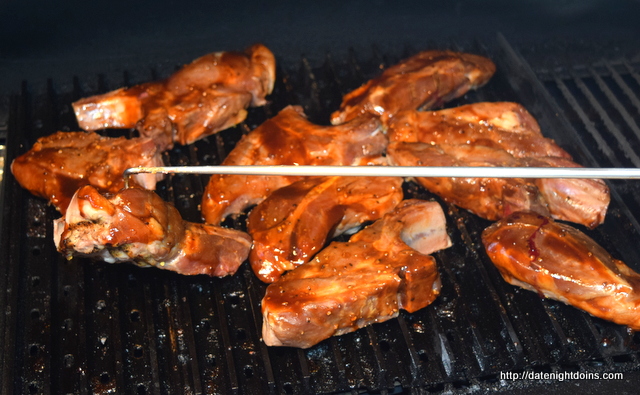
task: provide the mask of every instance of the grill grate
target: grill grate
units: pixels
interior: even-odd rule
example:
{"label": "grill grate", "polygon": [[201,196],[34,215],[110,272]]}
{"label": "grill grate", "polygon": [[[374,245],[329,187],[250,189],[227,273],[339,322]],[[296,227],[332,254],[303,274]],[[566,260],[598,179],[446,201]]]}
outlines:
{"label": "grill grate", "polygon": [[[57,253],[51,241],[51,220],[57,216],[53,209],[18,186],[10,174],[5,174],[0,245],[0,306],[2,393],[76,393],[103,392],[148,394],[177,393],[327,393],[369,391],[389,394],[405,389],[461,393],[477,390],[511,390],[525,386],[536,388],[545,381],[510,383],[498,378],[501,371],[631,371],[640,368],[638,352],[640,338],[623,328],[505,283],[485,255],[479,237],[488,222],[446,205],[453,248],[435,253],[443,283],[442,293],[434,304],[413,314],[402,312],[398,318],[339,337],[331,338],[308,350],[266,347],[260,340],[261,327],[260,302],[266,286],[256,279],[246,262],[232,278],[184,277],[158,270],[93,263],[79,259],[66,262]],[[455,45],[456,49],[485,53],[498,63],[498,72],[489,85],[450,105],[485,100],[511,100],[521,102],[538,118],[546,135],[555,139],[582,164],[592,166],[638,166],[640,111],[638,65],[622,62],[534,73],[501,35],[494,47]],[[168,165],[212,165],[220,162],[240,137],[289,104],[301,104],[313,122],[326,123],[342,95],[414,50],[409,48],[401,54],[380,54],[375,48],[370,58],[362,61],[354,52],[339,61],[327,55],[324,65],[313,67],[303,58],[298,69],[278,70],[278,80],[269,105],[252,110],[243,124],[187,147],[178,146],[164,156]],[[60,130],[77,130],[70,103],[80,97],[169,75],[174,70],[152,70],[146,75],[138,70],[121,76],[98,76],[95,82],[74,80],[58,89],[51,80],[43,93],[36,93],[25,83],[21,94],[9,102],[7,162],[30,147],[36,138]],[[638,213],[628,208],[638,206],[637,185],[628,182],[612,181],[612,203],[607,222],[589,234],[613,254],[640,272]],[[159,194],[176,205],[186,220],[200,221],[199,205],[207,176],[173,175],[160,185]],[[405,183],[406,196],[437,199],[415,184]],[[243,228],[243,218],[227,221],[226,225]]]}

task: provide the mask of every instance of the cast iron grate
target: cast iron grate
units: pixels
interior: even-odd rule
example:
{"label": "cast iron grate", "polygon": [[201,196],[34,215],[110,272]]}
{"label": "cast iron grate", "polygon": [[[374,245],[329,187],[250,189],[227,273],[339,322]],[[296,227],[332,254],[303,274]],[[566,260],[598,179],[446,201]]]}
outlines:
{"label": "cast iron grate", "polygon": [[[359,392],[394,393],[404,390],[464,393],[476,390],[511,390],[546,382],[511,383],[500,379],[499,372],[531,370],[542,372],[567,371],[628,371],[640,368],[638,354],[639,338],[624,328],[589,316],[575,309],[506,284],[484,254],[478,235],[489,223],[454,207],[446,207],[454,247],[436,254],[444,288],[436,303],[420,311],[325,341],[308,350],[266,347],[261,341],[260,301],[266,286],[256,279],[247,264],[232,278],[185,277],[152,269],[108,265],[79,260],[63,261],[51,242],[51,220],[57,216],[53,209],[18,186],[10,174],[5,174],[0,251],[0,306],[0,338],[3,393],[78,393],[101,392],[145,394],[182,393],[322,393]],[[521,102],[538,118],[546,135],[555,139],[582,164],[603,166],[639,166],[634,156],[640,143],[637,65],[625,63],[539,72],[539,79],[501,36],[493,47],[452,43],[436,46],[484,53],[496,61],[499,71],[489,85],[449,105],[486,100],[511,100]],[[268,106],[252,110],[244,124],[189,146],[176,148],[164,155],[167,165],[218,164],[240,137],[289,104],[301,104],[313,122],[325,123],[343,95],[394,62],[416,51],[409,47],[399,54],[381,54],[375,50],[365,59],[352,52],[346,59],[334,59],[328,54],[324,64],[312,67],[303,57],[297,69],[279,69],[275,91]],[[43,93],[37,93],[25,82],[22,93],[9,101],[7,163],[30,147],[36,138],[60,130],[77,130],[70,103],[80,97],[169,75],[173,69],[134,70],[121,76],[101,75],[94,81],[49,82]],[[613,182],[613,203],[606,223],[589,234],[613,254],[638,270],[638,214],[628,208],[638,206],[636,185],[628,182]],[[199,202],[208,177],[175,175],[161,184],[159,194],[177,206],[186,220],[200,221]],[[405,183],[406,196],[438,199],[413,183]],[[225,224],[243,228],[243,217]],[[104,131],[111,135],[124,132]]]}

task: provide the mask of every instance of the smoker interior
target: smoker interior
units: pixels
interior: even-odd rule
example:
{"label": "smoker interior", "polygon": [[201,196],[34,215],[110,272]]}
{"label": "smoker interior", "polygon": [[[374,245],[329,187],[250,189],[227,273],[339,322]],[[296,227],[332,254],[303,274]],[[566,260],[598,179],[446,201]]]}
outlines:
{"label": "smoker interior", "polygon": [[[600,320],[576,309],[506,284],[483,252],[479,234],[490,223],[443,202],[454,247],[435,254],[443,284],[442,293],[433,304],[417,312],[327,340],[308,350],[266,347],[261,340],[260,301],[265,289],[245,262],[237,274],[228,278],[188,277],[158,270],[61,258],[52,244],[51,221],[59,215],[43,200],[31,195],[16,183],[6,167],[3,186],[0,250],[0,364],[3,393],[76,393],[99,392],[149,394],[172,393],[397,393],[401,392],[466,393],[477,391],[570,391],[577,383],[582,391],[608,389],[630,390],[640,364],[638,352],[640,337],[621,326]],[[639,63],[624,58],[533,70],[523,56],[502,35],[483,43],[454,41],[434,43],[432,47],[482,53],[495,61],[499,70],[488,85],[446,106],[482,101],[510,100],[522,103],[539,120],[544,134],[554,139],[581,164],[596,167],[640,167],[640,84]],[[289,104],[301,104],[312,121],[327,125],[330,112],[337,108],[342,95],[379,73],[381,69],[423,48],[406,47],[392,54],[375,49],[337,57],[330,54],[316,65],[304,58],[294,67],[279,67],[275,90],[265,107],[251,109],[245,123],[189,146],[178,146],[164,156],[167,165],[215,165],[221,161],[240,137]],[[37,138],[59,130],[78,130],[70,102],[85,96],[168,76],[177,66],[161,68],[133,69],[118,75],[97,74],[91,78],[70,77],[66,80],[49,80],[43,92],[36,92],[27,80],[6,105],[6,163],[27,150]],[[605,224],[592,231],[579,227],[618,258],[640,272],[638,185],[632,181],[610,181],[613,199]],[[200,222],[199,204],[208,176],[173,175],[159,185],[158,194],[175,204],[185,219]],[[556,380],[501,381],[500,372],[625,372],[627,380],[560,382]],[[405,185],[406,197],[440,200],[409,181]],[[133,131],[105,130],[106,135],[133,135]],[[244,228],[243,216],[224,225]]]}

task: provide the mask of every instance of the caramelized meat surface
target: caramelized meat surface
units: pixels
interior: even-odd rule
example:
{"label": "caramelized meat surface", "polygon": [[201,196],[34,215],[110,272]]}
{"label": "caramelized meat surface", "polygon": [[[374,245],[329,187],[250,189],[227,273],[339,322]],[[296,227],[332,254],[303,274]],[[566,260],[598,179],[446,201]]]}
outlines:
{"label": "caramelized meat surface", "polygon": [[[549,214],[547,203],[534,184],[528,180],[517,178],[487,178],[459,177],[455,178],[435,177],[418,177],[416,181],[448,202],[468,210],[485,219],[496,220],[515,211],[530,210],[545,214]],[[506,152],[499,149],[481,146],[462,145],[456,146],[440,146],[423,143],[394,142],[389,145],[388,153],[391,163],[402,166],[518,166],[522,164]]]}
{"label": "caramelized meat surface", "polygon": [[252,210],[248,218],[248,232],[253,238],[253,246],[250,255],[250,262],[254,272],[264,282],[274,282],[285,272],[307,262],[322,249],[328,239],[349,231],[368,221],[374,221],[393,209],[403,198],[402,177],[316,177],[302,180],[277,190]]}
{"label": "caramelized meat surface", "polygon": [[615,259],[593,240],[583,233],[565,224],[555,222],[548,218],[531,212],[518,212],[486,228],[482,235],[482,240],[489,256],[507,282],[574,306],[596,316],[619,324],[626,325],[635,330],[640,330],[640,275],[619,260]]}
{"label": "caramelized meat surface", "polygon": [[[324,126],[316,125],[308,121],[301,107],[297,106],[289,106],[243,137],[225,159],[221,165],[356,165],[379,164],[386,162],[382,156],[388,141],[382,132],[380,122],[374,117],[361,117],[351,122],[336,126]],[[240,213],[248,207],[259,203],[276,190],[303,178],[298,176],[256,176],[234,175],[212,175],[203,195],[202,212],[206,223],[217,224],[229,215]]]}
{"label": "caramelized meat surface", "polygon": [[264,342],[270,346],[286,346],[308,348],[329,337],[354,331],[364,326],[396,317],[401,309],[414,312],[432,303],[439,293],[441,286],[435,260],[430,254],[451,245],[446,229],[446,221],[442,210],[438,203],[412,199],[403,201],[396,209],[354,235],[348,242],[333,242],[310,261],[285,274],[277,281],[269,285],[262,303],[263,323],[262,334]]}
{"label": "caramelized meat surface", "polygon": [[405,111],[399,114],[389,122],[388,133],[390,141],[420,142],[438,145],[482,145],[502,149],[517,158],[530,157],[561,157],[570,159],[570,155],[560,147],[552,140],[544,137],[535,118],[520,104],[508,102],[482,102],[436,111]]}
{"label": "caramelized meat surface", "polygon": [[432,108],[463,95],[471,89],[475,89],[487,83],[495,72],[495,65],[487,58],[472,54],[433,50],[419,53],[385,70],[380,76],[369,81],[357,89],[345,95],[338,111],[334,112],[331,117],[331,124],[341,124],[367,112],[381,117],[383,124],[402,110],[412,110]]}
{"label": "caramelized meat surface", "polygon": [[[536,121],[522,106],[514,103],[499,102],[495,103],[478,103],[445,110],[424,112],[408,111],[401,113],[389,123],[388,135],[391,142],[388,151],[390,162],[398,165],[413,166],[490,166],[513,167],[581,167],[570,159],[570,155],[550,139],[543,137]],[[497,220],[515,211],[530,210],[559,219],[571,221],[593,228],[604,221],[610,200],[609,188],[601,179],[513,179],[477,178],[418,178],[418,182],[441,197],[486,219]]]}
{"label": "caramelized meat surface", "polygon": [[175,207],[164,201],[154,192],[138,188],[123,189],[116,195],[109,197],[102,195],[92,186],[84,186],[76,192],[64,217],[54,221],[54,240],[58,250],[68,259],[75,257],[89,257],[110,263],[131,262],[143,267],[153,266],[186,275],[203,274],[220,277],[233,274],[248,256],[252,240],[246,233],[236,230],[184,221]]}
{"label": "caramelized meat surface", "polygon": [[[35,195],[49,200],[60,212],[64,214],[76,190],[84,185],[92,185],[100,191],[114,193],[124,187],[123,173],[128,167],[143,166],[163,166],[162,156],[150,138],[136,138],[132,139],[103,137],[93,132],[57,132],[52,135],[38,139],[32,148],[12,162],[11,171],[20,185]],[[145,189],[155,189],[156,182],[160,180],[162,176],[158,174],[137,174],[132,179]]]}
{"label": "caramelized meat surface", "polygon": [[96,130],[106,128],[137,128],[142,136],[152,137],[161,150],[171,148],[174,142],[188,144],[241,122],[246,118],[246,109],[249,105],[258,106],[266,103],[265,97],[273,90],[275,79],[275,58],[269,49],[257,43],[242,52],[217,52],[203,56],[186,65],[166,80],[142,84],[129,88],[123,88],[100,95],[84,98],[72,104],[80,127],[86,130]]}

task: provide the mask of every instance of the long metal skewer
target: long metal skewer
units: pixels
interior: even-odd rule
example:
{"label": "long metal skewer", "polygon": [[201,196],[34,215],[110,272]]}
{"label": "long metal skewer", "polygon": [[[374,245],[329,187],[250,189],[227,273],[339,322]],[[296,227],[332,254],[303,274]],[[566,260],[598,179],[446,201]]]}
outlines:
{"label": "long metal skewer", "polygon": [[247,165],[245,166],[172,166],[150,167],[134,167],[126,169],[123,175],[125,184],[128,189],[131,175],[143,173],[178,174],[210,174],[280,176],[284,175],[303,176],[370,176],[423,177],[497,178],[555,178],[578,179],[640,179],[640,168],[615,168],[521,167],[436,167],[414,166],[339,166],[279,165],[275,166]]}

